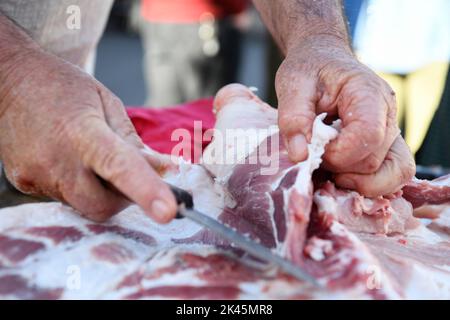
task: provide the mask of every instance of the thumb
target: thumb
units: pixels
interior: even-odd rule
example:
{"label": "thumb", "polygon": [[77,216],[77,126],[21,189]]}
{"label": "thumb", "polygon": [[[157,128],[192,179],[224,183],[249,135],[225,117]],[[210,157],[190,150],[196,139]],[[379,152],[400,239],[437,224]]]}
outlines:
{"label": "thumb", "polygon": [[177,165],[169,155],[161,154],[151,149],[143,143],[141,139],[138,135],[127,113],[125,108],[119,98],[118,98],[107,89],[102,86],[100,92],[104,110],[105,118],[107,124],[111,130],[125,142],[134,146],[140,150],[143,156],[156,172],[161,175],[168,171],[177,168]]}
{"label": "thumb", "polygon": [[[151,167],[142,153],[136,146],[126,142],[113,132],[104,121],[98,118],[93,118],[92,122],[85,125],[82,132],[83,137],[79,141],[80,152],[83,156],[83,163],[89,168],[102,178],[110,183],[131,200],[136,203],[152,218],[157,222],[162,223],[166,223],[175,217],[177,208],[175,199],[168,187]],[[95,140],[91,139],[95,136]]]}
{"label": "thumb", "polygon": [[276,83],[277,94],[279,103],[279,117],[278,122],[281,134],[283,138],[289,154],[290,159],[295,162],[303,161],[307,158],[308,154],[307,146],[312,134],[312,128],[316,115],[315,111],[316,93],[316,82],[304,76],[296,74],[293,75],[291,70],[288,75],[282,72],[278,72]]}

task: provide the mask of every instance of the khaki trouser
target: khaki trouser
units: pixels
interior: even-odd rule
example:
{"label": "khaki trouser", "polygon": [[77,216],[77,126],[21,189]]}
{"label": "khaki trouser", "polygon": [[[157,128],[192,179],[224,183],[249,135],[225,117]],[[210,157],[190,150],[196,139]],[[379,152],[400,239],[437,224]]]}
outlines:
{"label": "khaki trouser", "polygon": [[144,71],[149,97],[146,104],[155,107],[164,107],[206,97],[214,96],[221,87],[231,82],[235,82],[239,63],[240,49],[240,33],[227,19],[217,21],[214,25],[214,34],[213,39],[218,43],[218,51],[212,54],[205,52],[205,40],[198,35],[202,23],[193,23],[179,24],[143,22],[141,28],[145,59]]}
{"label": "khaki trouser", "polygon": [[428,65],[416,71],[404,76],[392,74],[379,73],[390,85],[396,93],[397,97],[398,113],[398,120],[400,124],[404,124],[404,133],[405,139],[414,154],[418,151],[423,142],[435,113],[439,105],[444,89],[449,67],[449,62],[437,62]]}

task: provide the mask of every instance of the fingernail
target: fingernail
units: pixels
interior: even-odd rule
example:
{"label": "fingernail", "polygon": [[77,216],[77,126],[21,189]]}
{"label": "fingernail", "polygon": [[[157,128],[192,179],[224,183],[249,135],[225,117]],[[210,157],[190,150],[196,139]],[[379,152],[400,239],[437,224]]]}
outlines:
{"label": "fingernail", "polygon": [[157,199],[153,201],[151,206],[152,212],[152,214],[160,219],[160,220],[165,221],[170,214],[170,208],[168,204],[162,200],[158,199]]}
{"label": "fingernail", "polygon": [[295,161],[302,161],[306,159],[307,155],[307,143],[306,139],[303,135],[299,134],[294,136],[289,139],[288,150],[291,159]]}

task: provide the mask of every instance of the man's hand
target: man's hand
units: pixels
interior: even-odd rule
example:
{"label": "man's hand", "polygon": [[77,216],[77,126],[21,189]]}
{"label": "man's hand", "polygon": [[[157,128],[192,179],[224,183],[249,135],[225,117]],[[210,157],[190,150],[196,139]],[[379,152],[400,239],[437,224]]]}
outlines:
{"label": "man's hand", "polygon": [[290,156],[294,161],[303,161],[307,155],[307,144],[310,140],[313,122],[317,114],[325,112],[330,116],[338,116],[342,121],[342,128],[337,139],[328,145],[325,154],[325,167],[335,173],[335,182],[342,187],[357,190],[367,196],[375,196],[393,193],[410,180],[415,173],[415,164],[409,149],[401,136],[396,121],[396,106],[395,95],[388,84],[354,58],[350,51],[340,45],[332,38],[321,36],[309,39],[296,48],[291,49],[277,74],[276,85],[279,101],[279,127],[287,143]]}
{"label": "man's hand", "polygon": [[305,160],[307,153],[307,144],[311,137],[312,125],[316,115],[325,112],[342,120],[342,128],[336,140],[327,147],[325,155],[325,166],[335,174],[336,183],[342,187],[357,190],[367,196],[376,196],[388,194],[398,190],[414,176],[415,170],[414,160],[407,146],[401,136],[396,121],[396,107],[395,96],[391,88],[369,69],[358,62],[351,51],[344,18],[342,12],[342,0],[287,0],[281,1],[253,0],[266,24],[286,57],[277,74],[276,87],[279,103],[279,126],[286,143],[290,157],[295,161]]}
{"label": "man's hand", "polygon": [[149,216],[158,222],[164,223],[172,219],[177,211],[174,197],[155,171],[163,170],[168,163],[162,158],[146,154],[141,151],[144,146],[135,131],[120,100],[93,78],[74,66],[38,49],[24,50],[24,52],[14,65],[7,63],[0,65],[14,72],[3,72],[2,84],[0,88],[0,153],[8,179],[17,188],[26,194],[43,195],[68,203],[85,216],[96,221],[103,221],[119,211],[129,204],[128,199],[140,205]]}

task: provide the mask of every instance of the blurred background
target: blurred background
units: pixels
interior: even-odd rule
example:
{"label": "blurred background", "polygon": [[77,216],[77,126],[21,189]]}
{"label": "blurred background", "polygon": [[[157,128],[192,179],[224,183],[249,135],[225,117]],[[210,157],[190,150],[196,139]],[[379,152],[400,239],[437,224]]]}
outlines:
{"label": "blurred background", "polygon": [[[164,107],[214,95],[219,88],[229,82],[237,82],[256,87],[261,98],[276,106],[276,97],[273,87],[275,72],[282,58],[260,20],[250,1],[242,0],[116,0],[106,30],[98,48],[95,76],[116,94],[129,106]],[[450,87],[449,82],[450,38],[450,0],[345,0],[345,9],[355,52],[360,59],[388,82],[397,94],[398,106],[398,119],[404,137],[420,165],[450,167]]]}
{"label": "blurred background", "polygon": [[[193,91],[187,99],[180,100],[178,85],[169,79],[165,78],[166,85],[161,88],[157,84],[153,91],[162,91],[162,95],[178,95],[168,99],[166,105],[170,105],[204,97],[214,95],[217,88],[222,86],[222,82],[240,82],[247,85],[257,87],[261,96],[266,97],[267,76],[265,71],[267,59],[267,46],[271,41],[257,13],[247,0],[203,1],[194,0],[168,1],[174,3],[172,7],[162,4],[165,0],[116,0],[113,7],[107,27],[98,48],[95,76],[123,100],[126,105],[141,106],[152,102],[152,87],[151,81],[152,67],[156,69],[153,73],[161,80],[161,73],[178,75],[180,80],[184,82],[187,75],[186,69],[181,67],[182,71],[174,70],[178,64],[200,64],[204,61],[204,71],[199,67],[198,73],[214,73],[212,78],[204,80],[203,87],[213,87],[203,92],[199,89]],[[203,3],[222,3],[223,12],[214,12],[215,16],[198,17],[198,11],[210,9],[205,7]],[[184,2],[190,6],[198,6],[199,8],[183,15],[177,13],[185,8],[180,2]],[[225,63],[221,70],[208,69],[208,63],[217,65]],[[164,70],[163,64],[173,64],[172,70]],[[228,70],[222,81],[216,81],[224,73],[223,69]],[[192,32],[182,33],[187,28],[193,28]],[[199,39],[202,31],[204,39]],[[210,82],[220,82],[211,86]],[[175,25],[175,30],[169,29]],[[189,44],[193,47],[188,50]],[[151,63],[152,57],[155,62]]]}

